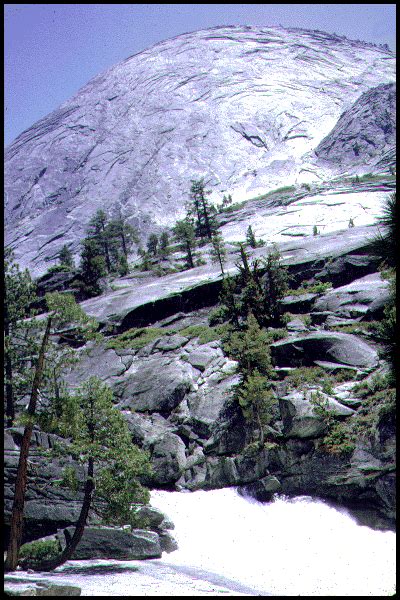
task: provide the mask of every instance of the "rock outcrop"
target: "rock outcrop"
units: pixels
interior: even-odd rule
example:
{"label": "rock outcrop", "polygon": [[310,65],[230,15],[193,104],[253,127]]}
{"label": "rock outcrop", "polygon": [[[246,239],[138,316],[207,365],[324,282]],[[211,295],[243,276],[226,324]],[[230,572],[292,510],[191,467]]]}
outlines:
{"label": "rock outcrop", "polygon": [[[62,245],[67,244],[77,254],[88,222],[99,207],[112,214],[120,209],[131,224],[138,227],[143,238],[172,224],[183,215],[191,180],[205,176],[217,204],[225,193],[231,193],[235,202],[251,198],[283,185],[326,179],[337,166],[331,162],[322,167],[311,154],[336,125],[342,131],[345,118],[338,120],[358,100],[352,113],[353,130],[363,133],[366,128],[359,112],[370,106],[374,107],[368,127],[368,139],[379,138],[378,149],[385,149],[391,138],[385,124],[392,122],[392,103],[386,100],[380,114],[381,97],[395,80],[395,57],[390,51],[322,32],[278,27],[251,27],[234,26],[215,28],[182,35],[158,44],[125,60],[89,81],[72,99],[22,133],[5,151],[5,213],[7,225],[7,243],[12,246],[21,265],[28,266],[35,275],[43,273],[54,261]],[[359,157],[365,171],[370,171],[378,150],[367,142],[360,144]],[[335,133],[333,140],[338,140],[329,154],[348,154],[347,144]],[[324,142],[321,151],[333,143]]]}

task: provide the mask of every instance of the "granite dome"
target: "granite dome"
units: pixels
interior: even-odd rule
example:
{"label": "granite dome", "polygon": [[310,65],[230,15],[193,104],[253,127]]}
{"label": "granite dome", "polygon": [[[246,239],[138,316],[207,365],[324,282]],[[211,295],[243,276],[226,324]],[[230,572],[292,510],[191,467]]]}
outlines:
{"label": "granite dome", "polygon": [[[17,261],[37,274],[46,271],[62,245],[67,244],[77,253],[88,221],[99,207],[111,213],[119,207],[146,239],[149,231],[159,231],[183,216],[191,179],[205,177],[216,203],[228,192],[237,202],[280,186],[329,178],[338,166],[316,160],[314,151],[335,126],[343,113],[371,88],[395,81],[395,55],[383,48],[321,32],[277,27],[234,27],[215,28],[182,35],[165,41],[129,58],[89,81],[74,97],[20,135],[5,151],[5,194],[6,240],[15,250]],[[371,170],[366,159],[365,171]]]}

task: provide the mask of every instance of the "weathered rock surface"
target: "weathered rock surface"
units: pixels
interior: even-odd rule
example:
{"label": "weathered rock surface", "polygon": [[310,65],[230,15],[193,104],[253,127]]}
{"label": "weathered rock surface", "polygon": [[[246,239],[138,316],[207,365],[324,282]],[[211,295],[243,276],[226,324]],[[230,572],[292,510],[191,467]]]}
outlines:
{"label": "weathered rock surface", "polygon": [[[323,435],[326,430],[326,424],[322,416],[318,414],[313,403],[313,395],[318,391],[315,389],[309,389],[303,392],[297,391],[292,392],[287,395],[280,398],[280,410],[283,423],[283,432],[286,437],[294,437],[302,439],[307,438],[314,438]],[[342,405],[341,403],[318,390],[319,399],[323,402],[324,408],[336,416],[347,417],[354,414],[354,410]]]}
{"label": "weathered rock surface", "polygon": [[[126,217],[146,237],[150,231],[159,231],[181,217],[192,179],[207,176],[215,202],[225,193],[231,193],[235,201],[253,197],[282,185],[324,179],[331,171],[331,162],[322,167],[311,153],[334,127],[342,114],[371,89],[395,81],[394,55],[385,49],[318,31],[272,27],[230,26],[185,34],[158,44],[129,58],[94,78],[72,98],[23,133],[6,149],[5,202],[8,242],[15,249],[18,261],[36,274],[43,273],[65,243],[77,252],[88,221],[99,207],[111,213],[121,207]],[[383,130],[392,117],[385,118],[385,113],[369,122],[368,138],[374,140],[379,133],[379,148],[387,148],[389,132]],[[364,143],[359,150],[366,171],[376,157]],[[384,108],[392,108],[387,100]]]}
{"label": "weathered rock surface", "polygon": [[357,367],[361,369],[368,369],[377,366],[378,362],[378,356],[376,351],[364,341],[354,335],[342,333],[323,331],[325,332],[314,332],[291,338],[271,344],[271,351],[279,366],[311,366],[315,360],[325,360],[329,361]]}
{"label": "weathered rock surface", "polygon": [[[73,560],[82,560],[100,558],[122,560],[139,560],[153,558],[161,558],[162,552],[158,534],[152,531],[137,529],[132,530],[107,527],[86,527],[82,537],[72,557]],[[65,545],[65,538],[73,536],[74,528],[70,527],[57,535],[63,548]]]}
{"label": "weathered rock surface", "polygon": [[41,578],[29,579],[18,575],[6,574],[4,582],[4,592],[6,596],[51,596],[55,597],[64,596],[81,596],[81,588],[75,585],[72,585],[67,582],[63,583],[59,582],[55,583],[52,581]]}
{"label": "weathered rock surface", "polygon": [[343,169],[365,164],[366,159],[375,159],[375,163],[387,153],[392,160],[388,163],[395,167],[396,110],[396,85],[392,83],[380,85],[363,93],[352,106],[343,113],[333,129],[320,143],[314,152],[320,161],[334,164]]}
{"label": "weathered rock surface", "polygon": [[316,300],[312,310],[316,312],[328,311],[338,317],[350,318],[359,317],[365,317],[367,314],[370,318],[382,311],[389,298],[389,282],[381,277],[380,273],[374,273],[357,279],[346,285],[331,290]]}

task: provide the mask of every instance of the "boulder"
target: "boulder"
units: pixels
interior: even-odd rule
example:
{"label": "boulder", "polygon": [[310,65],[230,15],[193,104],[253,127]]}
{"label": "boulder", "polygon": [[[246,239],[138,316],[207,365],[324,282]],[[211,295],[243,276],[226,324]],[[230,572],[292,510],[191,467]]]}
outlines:
{"label": "boulder", "polygon": [[[83,534],[82,538],[73,554],[72,560],[106,559],[127,560],[139,560],[153,558],[160,558],[162,553],[159,536],[156,532],[139,529],[133,529],[130,531],[124,528],[104,527],[86,527]],[[68,527],[65,531],[59,532],[57,536],[62,546],[65,546],[67,538],[73,535],[74,527]]]}
{"label": "boulder", "polygon": [[322,270],[315,274],[314,278],[324,282],[330,282],[335,286],[347,284],[361,277],[376,272],[380,258],[367,254],[362,255],[356,254],[348,254],[350,255],[338,257],[327,262]]}
{"label": "boulder", "polygon": [[315,301],[312,311],[321,312],[329,311],[337,317],[351,318],[356,317],[363,317],[368,313],[369,317],[381,310],[389,297],[389,282],[382,279],[380,273],[373,273],[353,281],[348,284],[334,289],[328,292]]}
{"label": "boulder", "polygon": [[314,293],[306,293],[299,295],[289,295],[284,297],[281,302],[281,305],[284,311],[287,311],[293,313],[305,313],[310,311],[313,306],[315,301],[318,297],[318,294]]}
{"label": "boulder", "polygon": [[186,455],[184,442],[175,434],[167,432],[159,438],[153,443],[148,446],[151,452],[151,463],[153,467],[154,473],[151,480],[155,484],[162,485],[173,484],[179,479],[186,465]]}
{"label": "boulder", "polygon": [[139,412],[149,411],[167,415],[182,402],[185,396],[193,387],[192,368],[178,359],[171,361],[171,359],[159,357],[150,357],[135,363],[130,371],[114,385],[114,391],[119,400],[119,408],[124,409],[129,408]]}
{"label": "boulder", "polygon": [[273,497],[273,495],[281,490],[281,484],[278,478],[272,475],[268,475],[255,482],[249,484],[238,489],[244,495],[249,495],[254,498],[261,502],[265,502],[270,501]]}
{"label": "boulder", "polygon": [[270,347],[273,356],[279,367],[288,366],[311,366],[317,360],[339,363],[357,367],[361,369],[367,369],[375,367],[378,363],[378,356],[376,351],[364,341],[354,335],[342,333],[323,331],[298,336],[273,343]]}
{"label": "boulder", "polygon": [[50,596],[54,597],[65,596],[81,596],[81,588],[78,586],[69,584],[67,581],[54,583],[53,581],[37,577],[31,578],[16,575],[6,574],[4,580],[4,592],[6,596]]}
{"label": "boulder", "polygon": [[[280,398],[279,402],[283,425],[283,432],[286,437],[311,438],[315,438],[324,434],[326,430],[326,424],[324,418],[316,411],[312,401],[312,394],[316,392],[316,389],[309,389],[302,392],[296,390]],[[354,410],[341,404],[318,390],[319,395],[326,404],[326,408],[333,415],[341,417],[346,417],[353,414]]]}

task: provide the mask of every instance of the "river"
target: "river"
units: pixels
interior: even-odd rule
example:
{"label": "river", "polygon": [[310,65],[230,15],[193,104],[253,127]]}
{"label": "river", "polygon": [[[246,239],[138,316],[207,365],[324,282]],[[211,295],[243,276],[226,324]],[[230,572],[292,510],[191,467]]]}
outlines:
{"label": "river", "polygon": [[209,595],[356,596],[386,596],[395,593],[395,533],[391,531],[378,531],[358,524],[345,509],[339,510],[321,501],[304,496],[292,499],[278,496],[273,502],[265,504],[240,496],[233,487],[214,491],[181,492],[152,491],[151,504],[166,513],[175,524],[174,536],[179,544],[179,550],[152,561],[71,561],[55,573],[45,577],[65,579],[82,587],[82,595],[94,596]]}

